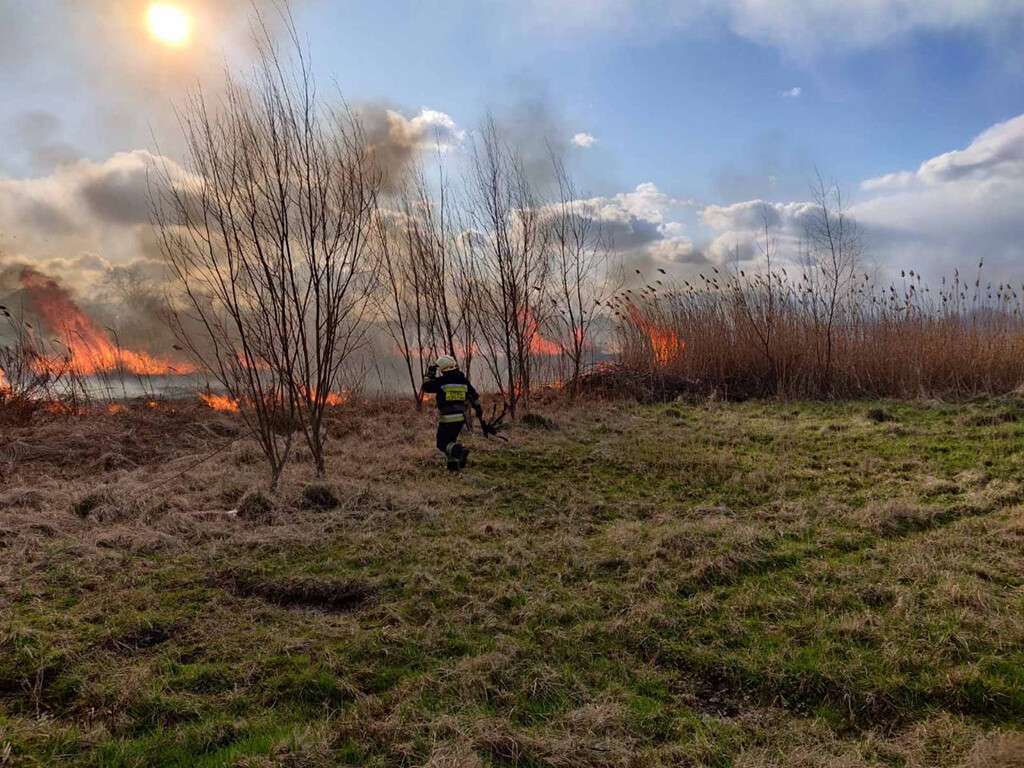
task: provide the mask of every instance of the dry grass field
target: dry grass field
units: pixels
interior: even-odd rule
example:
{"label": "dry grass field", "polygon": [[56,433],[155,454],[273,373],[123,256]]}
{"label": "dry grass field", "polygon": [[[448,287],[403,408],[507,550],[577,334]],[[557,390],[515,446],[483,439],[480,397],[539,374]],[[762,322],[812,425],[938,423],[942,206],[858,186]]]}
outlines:
{"label": "dry grass field", "polygon": [[665,766],[1020,767],[1024,753],[1024,402],[1003,399],[972,402],[626,404],[539,408],[547,418],[511,428],[507,445],[471,438],[473,466],[449,477],[434,454],[431,417],[397,404],[351,404],[332,415],[327,486],[309,484],[307,463],[294,463],[274,500],[253,493],[264,475],[259,453],[231,417],[189,404],[134,405],[119,413],[39,417],[28,427],[4,427],[0,456],[0,765],[5,766]]}

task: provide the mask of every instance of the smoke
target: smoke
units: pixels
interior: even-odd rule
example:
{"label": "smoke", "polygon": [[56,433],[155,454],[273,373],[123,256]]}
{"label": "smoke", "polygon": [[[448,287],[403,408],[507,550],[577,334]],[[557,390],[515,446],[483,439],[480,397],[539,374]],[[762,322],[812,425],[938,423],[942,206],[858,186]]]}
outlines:
{"label": "smoke", "polygon": [[[74,146],[87,146],[101,156],[129,147],[151,146],[155,138],[164,151],[175,152],[182,147],[174,107],[200,82],[209,94],[217,93],[224,81],[224,71],[246,66],[257,52],[254,25],[264,25],[271,39],[284,40],[287,12],[298,13],[306,3],[295,0],[180,0],[192,19],[193,33],[187,46],[171,48],[154,41],[145,25],[150,0],[58,0],[48,3],[0,0],[0,12],[5,22],[0,28],[0,86],[7,92],[29,97],[37,106],[18,119],[36,144],[28,150],[26,170],[46,170],[77,156]],[[59,110],[74,115],[77,136],[69,140],[56,137],[56,124],[47,124],[45,114]],[[86,110],[73,105],[88,105]]]}
{"label": "smoke", "polygon": [[[50,260],[46,271],[22,259],[0,259],[0,302],[19,317],[23,316],[40,329],[52,334],[65,335],[69,327],[76,338],[86,337],[92,340],[115,333],[122,344],[130,348],[165,354],[174,343],[173,335],[163,319],[165,303],[165,277],[163,264],[140,260],[126,266],[115,266],[98,256],[86,254],[73,259]],[[71,290],[68,285],[84,285],[91,287],[88,295]],[[5,326],[0,329],[0,338],[11,329]],[[92,329],[86,334],[81,330],[87,327]]]}
{"label": "smoke", "polygon": [[47,110],[30,110],[14,116],[3,132],[5,140],[5,162],[19,166],[34,175],[48,173],[58,166],[72,162],[80,156],[78,150],[63,138],[63,125],[57,116]]}
{"label": "smoke", "polygon": [[560,160],[565,158],[569,149],[572,134],[555,102],[543,87],[533,82],[522,81],[511,84],[508,98],[503,102],[493,105],[485,119],[493,122],[500,136],[516,153],[531,184],[540,190],[550,189],[556,181],[552,162],[553,158]]}
{"label": "smoke", "polygon": [[149,178],[159,164],[180,173],[174,165],[145,151],[119,153],[100,163],[84,160],[61,166],[48,175],[25,179],[0,178],[0,251],[8,260],[31,264],[45,273],[56,274],[88,294],[103,275],[114,267],[131,267],[155,273],[162,270],[159,252],[149,220],[150,205]]}
{"label": "smoke", "polygon": [[394,190],[413,161],[423,152],[433,151],[443,153],[460,148],[467,135],[447,113],[423,107],[418,114],[410,118],[397,109],[384,104],[367,103],[359,106],[354,110],[365,136],[373,162],[382,174],[386,188]]}

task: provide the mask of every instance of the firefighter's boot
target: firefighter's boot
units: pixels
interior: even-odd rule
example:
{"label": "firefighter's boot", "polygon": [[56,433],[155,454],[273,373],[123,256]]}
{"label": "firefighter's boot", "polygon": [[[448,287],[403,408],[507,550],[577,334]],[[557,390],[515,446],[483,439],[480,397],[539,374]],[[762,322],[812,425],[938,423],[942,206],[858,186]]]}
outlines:
{"label": "firefighter's boot", "polygon": [[447,468],[449,472],[458,472],[461,468],[461,446],[457,443],[453,443],[448,446],[446,450]]}

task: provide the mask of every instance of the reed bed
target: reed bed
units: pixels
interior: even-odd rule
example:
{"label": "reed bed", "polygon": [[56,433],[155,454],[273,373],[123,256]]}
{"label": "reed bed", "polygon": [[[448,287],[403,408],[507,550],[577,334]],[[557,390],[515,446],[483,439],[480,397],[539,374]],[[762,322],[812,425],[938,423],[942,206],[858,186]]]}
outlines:
{"label": "reed bed", "polygon": [[931,289],[916,272],[902,273],[900,281],[883,287],[862,272],[833,295],[828,286],[805,273],[792,278],[782,269],[759,275],[718,271],[663,288],[654,285],[618,294],[611,302],[621,367],[645,373],[672,390],[672,385],[730,397],[835,398],[918,397],[960,398],[1011,393],[1024,382],[1024,318],[1021,301],[1024,286],[986,283],[980,275],[972,282],[957,274]]}

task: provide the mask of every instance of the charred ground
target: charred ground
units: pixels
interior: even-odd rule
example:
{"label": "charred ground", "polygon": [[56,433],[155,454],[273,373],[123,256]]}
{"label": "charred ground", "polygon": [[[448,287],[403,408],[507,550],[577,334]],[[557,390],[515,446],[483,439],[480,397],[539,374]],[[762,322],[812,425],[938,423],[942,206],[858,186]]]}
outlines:
{"label": "charred ground", "polygon": [[903,766],[1020,765],[1024,716],[1024,403],[1004,398],[959,404],[919,403],[593,405],[575,410],[540,408],[545,428],[516,427],[507,446],[474,441],[474,467],[454,479],[442,471],[432,449],[429,418],[399,404],[350,404],[332,415],[328,487],[311,485],[300,456],[271,504],[254,492],[262,477],[259,454],[232,417],[187,404],[138,405],[114,414],[37,415],[29,426],[4,428],[0,526],[0,764],[139,766],[377,765],[483,766],[784,765]]}

